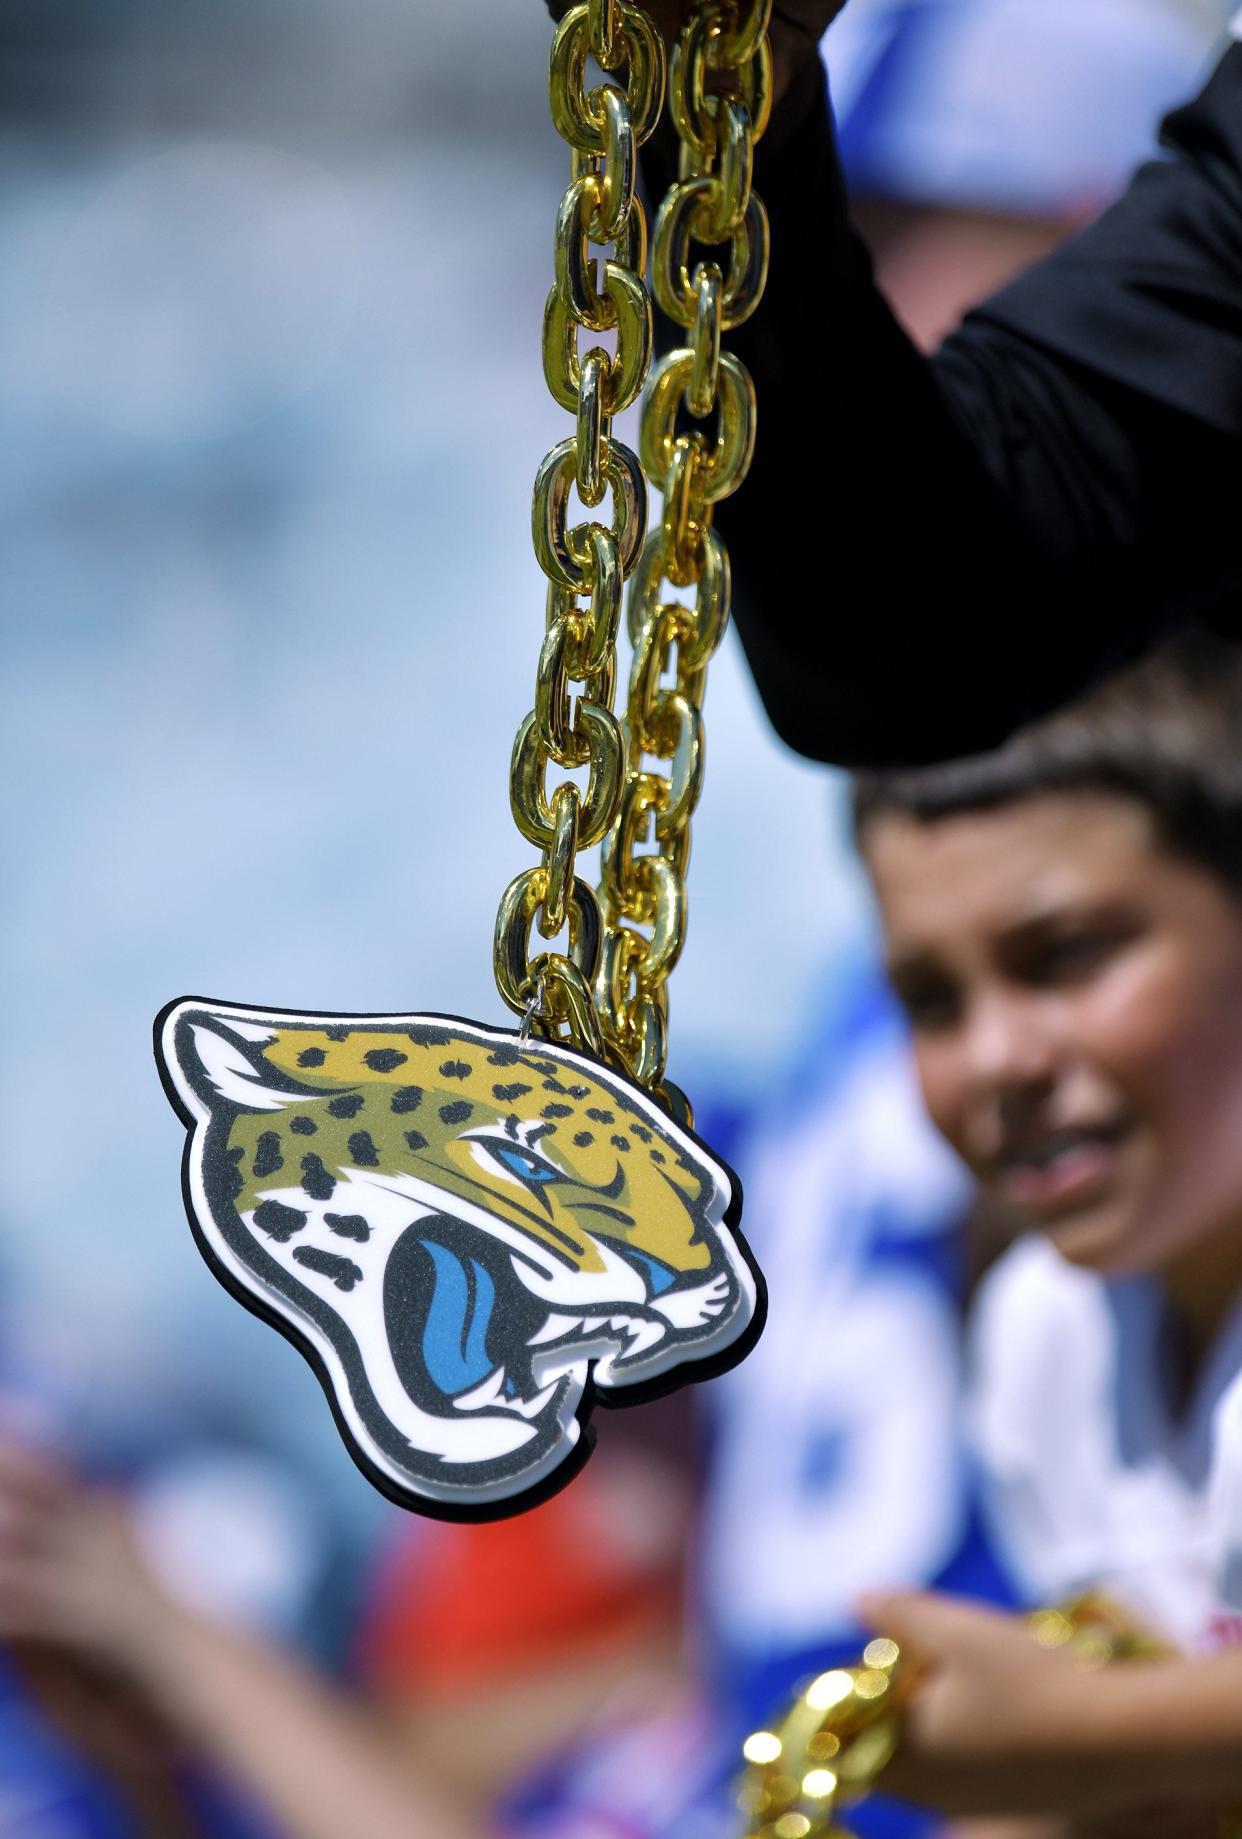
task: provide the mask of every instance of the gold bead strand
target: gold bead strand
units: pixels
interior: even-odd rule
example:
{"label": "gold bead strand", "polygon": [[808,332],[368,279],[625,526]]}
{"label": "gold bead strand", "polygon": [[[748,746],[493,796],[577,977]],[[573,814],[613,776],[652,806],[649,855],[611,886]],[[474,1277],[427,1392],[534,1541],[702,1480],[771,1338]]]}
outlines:
{"label": "gold bead strand", "polygon": [[747,1769],[740,1785],[739,1808],[746,1817],[746,1839],[855,1839],[838,1818],[843,1807],[864,1798],[896,1750],[900,1729],[900,1712],[913,1677],[895,1642],[879,1637],[867,1645],[860,1665],[834,1669],[806,1684],[775,1728],[753,1733],[742,1746]]}
{"label": "gold bead strand", "polygon": [[[756,417],[754,386],[739,359],[722,349],[722,335],[750,317],[763,293],[768,263],[768,219],[751,182],[754,144],[764,131],[770,107],[771,63],[767,35],[772,0],[698,5],[671,54],[669,106],[680,144],[679,176],[658,209],[653,250],[653,291],[664,313],[691,336],[688,344],[669,353],[653,370],[640,419],[640,453],[649,484],[663,494],[663,518],[643,548],[630,589],[626,622],[634,650],[625,717],[626,771],[620,809],[601,851],[600,903],[604,929],[595,1000],[605,1035],[645,1086],[661,1091],[667,1050],[667,980],[685,941],[690,820],[701,790],[703,767],[703,699],[707,666],[728,625],[731,574],[725,546],[712,526],[713,506],[741,486],[753,454]],[[696,591],[690,604],[663,595],[664,582]],[[721,255],[689,268],[692,242]],[[683,412],[715,430],[678,427]],[[640,852],[654,828],[655,845]],[[659,687],[672,669],[673,687]]]}
{"label": "gold bead strand", "polygon": [[[603,958],[601,917],[595,893],[575,872],[577,853],[599,843],[616,822],[624,783],[624,738],[612,709],[623,582],[636,566],[646,525],[647,489],[637,457],[610,433],[613,417],[637,401],[651,365],[652,312],[645,284],[646,222],[636,190],[637,150],[658,123],[665,92],[664,44],[644,10],[617,0],[589,0],[566,13],[555,35],[550,55],[549,96],[553,123],[571,148],[571,176],[556,218],[553,285],[543,317],[542,350],[545,379],[556,402],[576,415],[576,432],[547,453],[536,474],[532,510],[534,553],[548,581],[545,635],[538,664],[534,707],[518,729],[511,763],[510,800],[518,830],[543,853],[540,864],[519,874],[506,889],[498,911],[494,956],[497,985],[504,1002],[545,1034],[601,1056],[605,1048],[591,992]],[[593,511],[611,492],[612,520],[569,523],[569,499],[575,483],[582,502]],[[547,791],[548,764],[589,770],[586,791],[569,778]],[[551,941],[568,925],[568,950],[531,953],[533,927]],[[624,70],[626,80],[587,87],[586,62],[591,55],[608,76]],[[615,352],[596,342],[582,353],[578,334],[615,333]],[[612,246],[601,274],[589,246]]]}

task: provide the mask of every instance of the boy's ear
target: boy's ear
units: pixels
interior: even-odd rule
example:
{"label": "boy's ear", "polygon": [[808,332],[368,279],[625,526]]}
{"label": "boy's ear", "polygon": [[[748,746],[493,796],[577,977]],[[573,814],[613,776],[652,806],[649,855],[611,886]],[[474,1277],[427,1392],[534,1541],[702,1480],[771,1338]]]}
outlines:
{"label": "boy's ear", "polygon": [[275,1029],[242,1020],[198,1002],[178,1004],[167,1018],[161,1035],[162,1056],[179,1084],[186,1083],[211,1106],[215,1096],[244,1109],[270,1111],[284,1109],[293,1096],[269,1084],[270,1070],[261,1055],[262,1044],[273,1036]]}

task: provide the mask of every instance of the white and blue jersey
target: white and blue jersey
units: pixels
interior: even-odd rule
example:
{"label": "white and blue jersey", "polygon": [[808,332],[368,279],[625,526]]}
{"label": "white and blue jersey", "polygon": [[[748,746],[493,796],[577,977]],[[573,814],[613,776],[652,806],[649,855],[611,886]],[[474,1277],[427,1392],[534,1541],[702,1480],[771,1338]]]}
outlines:
{"label": "white and blue jersey", "polygon": [[1242,1298],[1216,1338],[1188,1398],[1179,1398],[1178,1366],[1158,1283],[1141,1277],[1110,1281],[1068,1264],[1045,1240],[1032,1236],[1017,1243],[983,1281],[973,1321],[974,1432],[992,1528],[1016,1582],[1029,1602],[1057,1601],[1096,1586],[1185,1651],[1204,1654],[1242,1641]]}
{"label": "white and blue jersey", "polygon": [[[711,1679],[736,1734],[768,1720],[806,1675],[856,1656],[865,1638],[852,1609],[858,1595],[870,1588],[939,1586],[1004,1601],[1008,1592],[981,1536],[964,1451],[960,1316],[964,1269],[962,1221],[972,1199],[965,1174],[926,1121],[914,1081],[903,1024],[875,972],[825,1026],[787,1094],[733,1152],[746,1189],[747,1234],[768,1277],[771,1310],[764,1337],[747,1361],[713,1388],[714,1448],[704,1526],[701,1589]],[[875,1802],[856,1815],[862,1832],[909,1835],[929,1830],[923,1816]]]}

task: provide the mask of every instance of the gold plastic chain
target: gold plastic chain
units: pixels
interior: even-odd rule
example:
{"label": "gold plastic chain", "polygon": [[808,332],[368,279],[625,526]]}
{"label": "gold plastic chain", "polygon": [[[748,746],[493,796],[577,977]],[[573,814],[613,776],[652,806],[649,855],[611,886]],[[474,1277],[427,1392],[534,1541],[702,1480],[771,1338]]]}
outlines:
{"label": "gold plastic chain", "polygon": [[[658,210],[653,241],[653,291],[664,314],[689,334],[689,343],[668,353],[653,370],[641,413],[640,454],[649,485],[663,495],[663,518],[643,547],[630,589],[626,620],[633,650],[625,717],[627,760],[620,810],[601,852],[600,898],[605,937],[595,999],[604,1030],[642,1085],[659,1088],[665,1072],[668,1018],[667,981],[686,940],[690,820],[701,792],[704,760],[703,703],[708,662],[721,642],[730,613],[730,570],[725,546],[712,524],[714,506],[741,486],[753,454],[756,420],[754,385],[737,357],[722,350],[722,334],[743,322],[759,303],[767,273],[769,222],[751,182],[754,144],[764,131],[770,110],[771,64],[767,33],[772,0],[737,0],[737,4],[702,4],[691,14],[671,55],[668,104],[680,143],[679,175]],[[664,583],[694,592],[687,602],[665,593]],[[640,851],[654,828],[655,850]],[[691,266],[692,244],[704,252]]]}
{"label": "gold plastic chain", "polygon": [[[650,367],[653,316],[644,281],[647,225],[637,189],[637,149],[658,124],[665,91],[664,44],[645,12],[616,0],[591,0],[568,11],[552,40],[549,89],[553,123],[571,148],[571,177],[555,221],[555,278],[543,319],[543,372],[553,399],[577,415],[576,433],[549,450],[536,475],[532,511],[535,554],[548,582],[546,631],[537,671],[534,707],[519,727],[511,761],[511,806],[520,834],[542,850],[542,863],[515,876],[501,899],[495,938],[495,977],[503,1000],[547,1036],[558,1035],[600,1057],[606,1051],[591,991],[602,961],[602,922],[596,894],[575,872],[577,853],[600,842],[618,819],[624,782],[625,742],[612,708],[623,583],[638,559],[646,524],[646,488],[637,456],[611,435],[612,417],[637,401]],[[569,522],[573,484],[590,509],[612,494],[612,522]],[[585,792],[566,778],[549,794],[545,780],[550,761],[564,769],[589,768]],[[530,952],[533,926],[549,941],[568,927],[568,951]],[[588,54],[608,73],[624,72],[625,81],[585,86]],[[616,334],[613,353],[597,342],[581,351],[578,334]],[[612,245],[601,281],[589,244]]]}
{"label": "gold plastic chain", "polygon": [[880,1637],[867,1645],[858,1666],[836,1668],[817,1677],[802,1688],[776,1727],[749,1735],[742,1750],[748,1768],[740,1785],[739,1806],[746,1818],[746,1839],[855,1839],[838,1818],[843,1806],[865,1795],[894,1753],[898,1743],[900,1707],[904,1685],[899,1649],[894,1642]]}
{"label": "gold plastic chain", "polygon": [[[856,1839],[840,1816],[883,1783],[883,1771],[899,1747],[903,1712],[920,1683],[924,1668],[901,1653],[895,1642],[881,1637],[867,1644],[858,1665],[832,1669],[802,1687],[778,1724],[748,1736],[742,1750],[747,1769],[739,1785],[738,1805],[746,1818],[746,1839]],[[1066,1648],[1085,1668],[1167,1659],[1175,1650],[1102,1594],[1089,1591],[1060,1606],[1037,1610],[1026,1618],[1032,1636],[1044,1648]],[[1242,1817],[1234,1811],[1216,1820],[1205,1814],[1203,1832],[1213,1832],[1216,1839],[1242,1839]]]}
{"label": "gold plastic chain", "polygon": [[[550,587],[534,705],[518,731],[511,766],[511,801],[517,827],[543,858],[510,882],[499,907],[495,946],[496,979],[503,1001],[543,1034],[620,1063],[645,1087],[661,1091],[667,1054],[667,979],[685,943],[689,821],[702,786],[705,669],[727,626],[730,594],[728,558],[712,523],[713,506],[742,483],[754,448],[754,389],[739,360],[721,350],[721,335],[755,310],[767,273],[768,221],[751,183],[753,144],[767,123],[771,68],[766,36],[771,0],[702,5],[691,16],[671,57],[670,106],[681,144],[680,173],[660,208],[655,236],[654,288],[664,312],[692,338],[656,366],[641,415],[640,460],[611,433],[613,417],[638,399],[651,367],[651,305],[644,283],[647,225],[636,189],[638,149],[657,125],[665,93],[664,43],[644,10],[620,0],[587,0],[566,13],[552,41],[549,90],[553,123],[571,148],[571,177],[556,219],[555,277],[542,324],[544,375],[555,401],[577,414],[576,432],[547,453],[535,478],[533,547]],[[627,623],[634,650],[624,724],[612,713],[622,584],[633,574]],[[590,510],[612,497],[612,522],[569,522],[572,486]],[[598,895],[575,872],[578,852],[602,843]],[[664,495],[663,521],[644,544],[648,481]],[[548,764],[589,770],[585,792],[570,778],[547,790]],[[530,951],[535,926],[546,941],[568,931],[568,951]],[[615,333],[615,349],[579,347],[581,334]],[[691,260],[691,245],[727,251],[726,262]],[[605,73],[605,82],[587,88],[588,54]],[[601,280],[589,245],[611,246]],[[695,593],[688,603],[663,595],[664,582]],[[715,429],[679,429],[681,411]]]}

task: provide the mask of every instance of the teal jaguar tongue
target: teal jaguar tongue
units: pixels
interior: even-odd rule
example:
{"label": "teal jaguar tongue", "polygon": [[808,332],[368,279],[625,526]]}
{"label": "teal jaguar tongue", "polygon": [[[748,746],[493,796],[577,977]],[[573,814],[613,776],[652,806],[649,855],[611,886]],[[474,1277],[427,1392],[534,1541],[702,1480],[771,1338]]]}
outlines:
{"label": "teal jaguar tongue", "polygon": [[455,1396],[482,1383],[496,1364],[488,1355],[485,1342],[495,1300],[495,1286],[487,1270],[473,1257],[464,1262],[455,1253],[435,1241],[423,1238],[420,1242],[435,1267],[435,1283],[421,1342],[427,1371],[434,1384],[448,1396]]}

